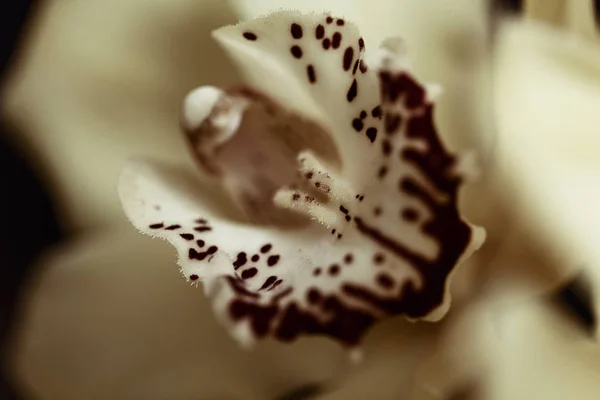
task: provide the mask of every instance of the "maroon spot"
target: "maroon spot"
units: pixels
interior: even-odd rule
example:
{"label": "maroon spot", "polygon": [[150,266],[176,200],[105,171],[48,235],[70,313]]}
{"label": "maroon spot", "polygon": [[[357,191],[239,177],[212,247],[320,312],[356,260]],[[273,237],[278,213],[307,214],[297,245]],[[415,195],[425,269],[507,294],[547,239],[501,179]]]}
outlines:
{"label": "maroon spot", "polygon": [[194,260],[202,261],[208,257],[209,256],[214,254],[218,251],[218,247],[214,246],[210,246],[207,250],[203,252],[199,252],[192,248],[189,249],[188,254],[189,259]]}
{"label": "maroon spot", "polygon": [[397,114],[394,114],[386,113],[384,117],[384,123],[385,129],[388,134],[392,134],[396,132],[399,128],[401,124],[402,120],[401,116]]}
{"label": "maroon spot", "polygon": [[301,196],[299,195],[301,194],[295,193],[294,193],[292,197],[293,200],[295,201],[299,200]]}
{"label": "maroon spot", "polygon": [[358,132],[359,132],[363,129],[364,125],[362,121],[360,119],[356,118],[354,120],[353,118],[352,124],[353,128]]}
{"label": "maroon spot", "polygon": [[[274,284],[268,291],[270,291],[278,287],[283,281],[281,279],[277,281]],[[278,301],[278,300],[288,294],[281,294],[281,293],[276,296],[274,296],[273,301]],[[291,290],[287,289],[289,290],[289,293],[291,293]]]}
{"label": "maroon spot", "polygon": [[302,28],[299,24],[295,23],[293,23],[290,30],[291,34],[294,39],[298,39],[302,38],[303,34],[303,32]]}
{"label": "maroon spot", "polygon": [[351,68],[354,55],[354,51],[353,47],[350,46],[346,48],[346,49],[343,56],[343,68],[346,72],[347,71]]}
{"label": "maroon spot", "polygon": [[347,98],[348,102],[352,102],[356,97],[358,93],[358,88],[356,79],[354,79],[351,86],[348,91],[347,94]]}
{"label": "maroon spot", "polygon": [[319,276],[321,273],[321,268],[318,268],[318,267],[314,269],[313,274],[315,276]]}
{"label": "maroon spot", "polygon": [[377,129],[373,127],[371,127],[366,130],[366,135],[372,144],[376,139],[377,135]]}
{"label": "maroon spot", "polygon": [[323,25],[319,24],[316,28],[315,35],[317,40],[318,38],[319,40],[323,38],[325,34],[325,30]]}
{"label": "maroon spot", "polygon": [[378,178],[382,179],[387,175],[388,171],[388,170],[387,166],[381,166],[378,172]]}
{"label": "maroon spot", "polygon": [[247,256],[245,252],[239,252],[237,256],[235,261],[233,262],[233,266],[234,266],[236,270],[247,263]]}
{"label": "maroon spot", "polygon": [[198,218],[200,219],[197,219],[194,221],[198,224],[207,224],[207,220],[202,218]]}
{"label": "maroon spot", "polygon": [[391,144],[386,138],[382,143],[382,151],[384,156],[388,156],[390,155],[392,150]]}
{"label": "maroon spot", "polygon": [[299,59],[301,58],[303,54],[302,50],[299,46],[295,45],[293,46],[292,46],[290,50],[292,55],[296,58]]}
{"label": "maroon spot", "polygon": [[382,212],[382,209],[379,207],[375,207],[373,211],[374,215],[376,216],[380,216]]}
{"label": "maroon spot", "polygon": [[267,263],[268,266],[272,266],[276,265],[279,261],[280,260],[280,256],[278,255],[273,255],[268,258]]}
{"label": "maroon spot", "polygon": [[180,238],[181,237],[185,240],[189,241],[194,239],[194,235],[192,234],[186,233],[182,233],[184,234],[180,234]]}
{"label": "maroon spot", "polygon": [[340,266],[338,264],[334,264],[329,267],[328,272],[331,276],[336,276],[339,274],[340,270]]}
{"label": "maroon spot", "polygon": [[364,199],[364,195],[362,195],[359,197],[359,201],[362,202]]}
{"label": "maroon spot", "polygon": [[365,43],[362,37],[358,39],[359,50],[362,52],[363,51],[365,47]]}
{"label": "maroon spot", "polygon": [[196,241],[196,243],[200,248],[204,247],[205,243],[204,240],[199,239],[199,240]]}
{"label": "maroon spot", "polygon": [[339,209],[342,213],[347,214],[348,214],[349,211],[342,205],[340,205]]}
{"label": "maroon spot", "polygon": [[271,276],[267,278],[259,290],[263,290],[267,288],[273,284],[278,279],[277,276]]}
{"label": "maroon spot", "polygon": [[333,22],[333,18],[330,16],[329,15],[326,19],[326,23],[329,24],[331,24]]}
{"label": "maroon spot", "polygon": [[360,70],[363,74],[367,72],[368,68],[366,64],[365,64],[363,60],[360,60],[359,64],[359,68]]}
{"label": "maroon spot", "polygon": [[316,81],[316,74],[313,65],[308,65],[306,70],[309,81],[314,84]]}
{"label": "maroon spot", "polygon": [[336,229],[332,229],[331,234],[335,234],[336,233]]}
{"label": "maroon spot", "polygon": [[388,275],[383,273],[377,275],[377,283],[386,289],[389,289],[393,287],[394,283],[393,279]]}
{"label": "maroon spot", "polygon": [[337,237],[339,239],[340,239],[344,236],[342,234],[338,234]]}
{"label": "maroon spot", "polygon": [[252,263],[253,262],[256,262],[260,260],[260,256],[258,254],[254,254],[251,258]]}
{"label": "maroon spot", "polygon": [[361,110],[360,114],[360,118],[363,119],[365,119],[367,116],[367,112],[365,110]]}
{"label": "maroon spot", "polygon": [[195,281],[199,279],[199,276],[195,274],[193,274],[189,276],[189,279],[193,281]]}
{"label": "maroon spot", "polygon": [[349,222],[351,221],[351,217],[348,215],[346,215],[345,218],[346,221]]}
{"label": "maroon spot", "polygon": [[320,182],[316,182],[315,185],[316,188],[320,188],[321,184]]}
{"label": "maroon spot", "polygon": [[165,230],[176,230],[182,227],[181,226],[181,225],[174,224],[176,225],[171,225],[165,228]]}
{"label": "maroon spot", "polygon": [[403,219],[409,222],[415,222],[418,218],[418,213],[415,209],[409,208],[402,210],[401,214]]}
{"label": "maroon spot", "polygon": [[373,257],[373,262],[378,265],[383,263],[385,260],[385,256],[381,253],[376,253]]}
{"label": "maroon spot", "polygon": [[270,244],[266,244],[261,247],[260,252],[264,254],[265,253],[269,252],[272,248],[272,245]]}
{"label": "maroon spot", "polygon": [[314,175],[313,172],[308,172],[305,174],[305,178],[309,180],[312,179],[313,175]]}
{"label": "maroon spot", "polygon": [[248,40],[252,41],[256,41],[257,39],[257,37],[254,33],[250,32],[244,32],[242,36]]}
{"label": "maroon spot", "polygon": [[339,26],[343,26],[345,22],[343,19],[337,19],[336,24]]}
{"label": "maroon spot", "polygon": [[380,118],[382,115],[382,111],[381,106],[376,106],[376,107],[372,109],[371,113],[373,118]]}
{"label": "maroon spot", "polygon": [[353,261],[353,255],[349,253],[347,254],[346,254],[344,258],[344,262],[347,264],[351,264]]}
{"label": "maroon spot", "polygon": [[335,49],[339,48],[341,44],[341,42],[342,36],[340,32],[335,32],[332,37],[332,47]]}
{"label": "maroon spot", "polygon": [[241,274],[241,278],[245,280],[249,279],[255,276],[258,272],[257,268],[256,268],[253,267],[243,271]]}
{"label": "maroon spot", "polygon": [[331,42],[329,38],[325,38],[322,42],[322,47],[326,50],[328,50],[331,45]]}
{"label": "maroon spot", "polygon": [[195,227],[194,230],[198,232],[201,232],[212,231],[212,228],[207,226],[202,226],[198,227]]}
{"label": "maroon spot", "polygon": [[149,228],[154,229],[160,229],[164,227],[164,224],[162,223],[158,223],[150,225],[149,224]]}
{"label": "maroon spot", "polygon": [[311,288],[307,293],[307,301],[311,304],[316,304],[320,302],[322,298],[322,296],[318,290],[314,288]]}
{"label": "maroon spot", "polygon": [[353,75],[355,75],[359,65],[359,59],[357,59],[354,64],[352,72]]}

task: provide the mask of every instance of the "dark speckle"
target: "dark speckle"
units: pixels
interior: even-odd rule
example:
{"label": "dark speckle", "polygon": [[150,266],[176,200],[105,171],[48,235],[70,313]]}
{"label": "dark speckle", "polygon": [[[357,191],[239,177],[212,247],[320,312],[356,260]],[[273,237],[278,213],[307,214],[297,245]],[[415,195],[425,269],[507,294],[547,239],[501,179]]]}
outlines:
{"label": "dark speckle", "polygon": [[158,223],[150,225],[149,224],[149,228],[154,229],[160,229],[164,227],[164,224],[162,223]]}
{"label": "dark speckle", "polygon": [[259,271],[255,268],[253,267],[243,271],[241,274],[241,278],[245,280],[254,277],[258,272]]}
{"label": "dark speckle", "polygon": [[322,43],[323,48],[326,50],[328,50],[331,44],[331,42],[329,38],[325,38]]}
{"label": "dark speckle", "polygon": [[176,230],[182,227],[181,226],[181,225],[174,224],[176,225],[171,225],[165,228],[165,230]]}
{"label": "dark speckle", "polygon": [[345,218],[346,221],[350,222],[351,221],[351,217],[348,215],[346,215]]}
{"label": "dark speckle", "polygon": [[199,240],[196,241],[196,245],[197,244],[199,248],[201,248],[205,246],[205,244],[204,240],[199,239]]}
{"label": "dark speckle", "polygon": [[264,254],[265,253],[269,252],[272,248],[272,245],[270,244],[265,244],[265,245],[261,247],[260,252]]}
{"label": "dark speckle", "polygon": [[351,264],[353,261],[353,255],[349,253],[347,254],[346,254],[344,258],[344,262],[347,264]]}
{"label": "dark speckle", "polygon": [[313,66],[312,65],[308,65],[306,71],[307,69],[307,75],[310,82],[314,84],[316,81],[316,74]]}
{"label": "dark speckle", "polygon": [[385,260],[385,259],[384,255],[380,253],[376,253],[373,258],[373,262],[378,265],[383,263]]}
{"label": "dark speckle", "polygon": [[393,287],[394,282],[390,276],[386,274],[379,274],[376,279],[377,279],[378,284],[387,289]]}
{"label": "dark speckle", "polygon": [[359,64],[359,60],[357,59],[354,64],[352,72],[353,75],[357,73],[356,72],[358,68]]}
{"label": "dark speckle", "polygon": [[377,129],[373,127],[371,127],[366,130],[366,135],[372,144],[376,139],[377,135]]}
{"label": "dark speckle", "polygon": [[365,45],[363,38],[362,37],[358,40],[359,49],[362,53],[363,49],[364,51]]}
{"label": "dark speckle", "polygon": [[354,79],[351,86],[348,91],[347,94],[347,98],[348,102],[352,102],[356,97],[358,93],[358,88],[356,79]]}
{"label": "dark speckle", "polygon": [[332,37],[332,47],[335,49],[339,48],[341,44],[342,36],[340,32],[335,32]]}
{"label": "dark speckle", "polygon": [[386,166],[382,166],[379,170],[378,173],[378,178],[382,179],[383,178],[387,175],[388,169]]}
{"label": "dark speckle", "polygon": [[351,47],[347,47],[344,53],[343,58],[343,68],[346,72],[347,71],[351,68],[354,55],[354,51],[353,47],[349,46]]}
{"label": "dark speckle", "polygon": [[242,36],[248,40],[252,41],[256,41],[257,39],[257,35],[251,32],[244,32]]}
{"label": "dark speckle", "polygon": [[310,304],[315,304],[320,302],[322,298],[322,296],[319,291],[314,288],[312,288],[308,291],[307,295],[307,299]]}
{"label": "dark speckle", "polygon": [[323,38],[325,34],[325,30],[323,25],[319,24],[316,29],[315,31],[315,35],[318,40],[319,38],[319,40]]}
{"label": "dark speckle", "polygon": [[363,60],[360,60],[359,65],[360,72],[364,74],[368,69],[367,65],[365,64]]}
{"label": "dark speckle", "polygon": [[296,201],[300,199],[301,195],[300,197],[300,194],[296,193],[294,193],[292,197],[292,200]]}
{"label": "dark speckle", "polygon": [[267,263],[268,266],[272,266],[276,265],[279,261],[280,260],[280,256],[278,255],[273,255],[268,258]]}
{"label": "dark speckle", "polygon": [[195,281],[199,279],[199,276],[195,274],[193,274],[189,276],[189,279],[193,281]]}
{"label": "dark speckle", "polygon": [[352,124],[353,128],[358,132],[359,132],[364,128],[364,124],[363,123],[360,119],[356,118],[354,120],[353,118]]}
{"label": "dark speckle", "polygon": [[292,46],[290,50],[292,55],[296,58],[299,59],[301,58],[303,54],[302,50],[299,46],[295,45],[293,46]]}
{"label": "dark speckle", "polygon": [[372,109],[372,117],[376,118],[380,118],[382,115],[382,110],[380,106],[376,106],[376,107]]}
{"label": "dark speckle", "polygon": [[192,234],[186,233],[182,233],[184,234],[180,234],[180,238],[181,237],[185,240],[189,241],[194,239],[194,235]]}
{"label": "dark speckle", "polygon": [[293,38],[298,39],[302,38],[303,34],[303,32],[302,28],[299,24],[295,23],[294,22],[291,26],[290,30]]}
{"label": "dark speckle", "polygon": [[382,151],[384,156],[388,156],[391,154],[392,148],[390,143],[388,140],[384,140],[382,143]]}
{"label": "dark speckle", "polygon": [[318,267],[314,269],[313,274],[315,276],[319,276],[321,273],[321,268]]}
{"label": "dark speckle", "polygon": [[335,276],[339,274],[340,270],[340,266],[336,264],[334,264],[330,266],[328,272],[331,276]]}
{"label": "dark speckle", "polygon": [[326,19],[326,23],[329,24],[331,24],[333,22],[333,18],[330,16],[329,15]]}
{"label": "dark speckle", "polygon": [[382,209],[379,207],[375,207],[373,211],[374,215],[376,216],[380,216],[382,212]]}
{"label": "dark speckle", "polygon": [[336,24],[339,26],[343,26],[345,22],[343,19],[337,19]]}
{"label": "dark speckle", "polygon": [[257,254],[256,254],[252,256],[251,259],[252,262],[256,262],[260,260],[260,256]]}

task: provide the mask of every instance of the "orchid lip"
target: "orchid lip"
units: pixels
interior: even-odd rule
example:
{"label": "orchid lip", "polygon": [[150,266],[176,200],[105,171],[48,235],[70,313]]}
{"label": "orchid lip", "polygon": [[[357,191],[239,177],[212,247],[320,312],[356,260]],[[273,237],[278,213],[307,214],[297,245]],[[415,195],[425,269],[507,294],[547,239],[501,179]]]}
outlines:
{"label": "orchid lip", "polygon": [[[222,180],[223,186],[247,213],[252,224],[235,223],[217,216],[202,204],[201,195],[192,200],[193,182],[175,187],[157,166],[140,164],[126,169],[119,190],[127,216],[143,232],[169,240],[179,252],[181,270],[188,280],[203,282],[217,316],[239,342],[248,346],[267,336],[289,342],[302,335],[325,334],[356,350],[368,329],[380,319],[400,314],[412,319],[439,320],[448,309],[450,277],[460,263],[483,243],[484,231],[465,222],[458,211],[458,192],[463,181],[463,165],[444,147],[433,121],[433,98],[438,88],[420,84],[407,68],[407,58],[399,39],[385,42],[384,50],[369,53],[356,28],[350,22],[327,15],[281,12],[259,19],[220,29],[213,35],[226,50],[265,90],[204,87],[192,91],[184,102],[183,118],[191,148],[204,169]],[[313,105],[320,110],[318,115],[311,112]]]}

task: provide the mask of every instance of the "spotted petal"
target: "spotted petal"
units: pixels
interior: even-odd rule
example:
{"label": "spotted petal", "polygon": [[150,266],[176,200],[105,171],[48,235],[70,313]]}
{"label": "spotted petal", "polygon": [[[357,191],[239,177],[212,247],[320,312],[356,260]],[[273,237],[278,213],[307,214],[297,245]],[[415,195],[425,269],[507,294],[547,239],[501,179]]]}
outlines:
{"label": "spotted petal", "polygon": [[[274,198],[276,206],[311,217],[287,228],[237,224],[212,214],[202,203],[201,198],[190,195],[196,183],[177,184],[182,174],[168,174],[150,164],[131,164],[123,174],[119,190],[127,215],[141,231],[167,239],[178,249],[183,274],[192,281],[202,280],[218,315],[240,342],[248,344],[269,335],[286,342],[304,334],[326,334],[349,346],[357,345],[368,328],[380,318],[401,314],[413,319],[439,319],[449,306],[448,285],[456,265],[482,243],[484,233],[465,222],[457,212],[458,189],[462,180],[455,158],[443,146],[433,125],[433,107],[426,91],[405,68],[404,56],[398,52],[398,41],[389,41],[364,62],[364,44],[351,24],[333,17],[285,12],[218,31],[215,35],[239,61],[249,63],[248,70],[277,65],[301,91],[303,101],[311,102],[318,115],[271,92],[277,107],[313,119],[316,134],[331,137],[339,156],[339,166],[321,155],[312,140],[298,153],[298,181],[278,189]],[[241,132],[244,120],[252,115],[244,108],[226,115],[214,115],[218,97],[200,96],[198,102],[186,103],[186,116],[202,118],[192,124],[210,137],[216,149]],[[275,133],[286,135],[280,128]]]}

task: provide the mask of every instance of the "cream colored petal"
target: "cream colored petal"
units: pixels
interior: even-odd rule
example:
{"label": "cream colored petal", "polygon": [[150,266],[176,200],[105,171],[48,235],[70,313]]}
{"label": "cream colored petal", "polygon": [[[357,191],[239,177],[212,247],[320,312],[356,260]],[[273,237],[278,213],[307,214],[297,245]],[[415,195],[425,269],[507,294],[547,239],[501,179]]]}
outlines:
{"label": "cream colored petal", "polygon": [[237,21],[237,16],[229,9],[228,2],[219,0],[149,0],[144,2],[48,1],[41,5],[26,47],[3,96],[3,107],[9,118],[24,130],[24,140],[30,144],[33,158],[41,165],[56,193],[60,213],[68,228],[77,229],[104,226],[123,219],[114,186],[124,162],[134,154],[146,154],[169,160],[186,160],[185,142],[179,131],[179,112],[181,103],[188,89],[203,84],[231,84],[237,76],[210,36],[211,29]]}
{"label": "cream colored petal", "polygon": [[129,227],[100,234],[66,245],[46,257],[24,304],[25,308],[12,350],[12,371],[25,389],[36,399],[180,399],[264,399],[273,398],[299,385],[333,379],[336,371],[346,362],[339,349],[323,340],[302,340],[293,345],[282,346],[271,342],[262,343],[253,353],[241,350],[217,323],[203,294],[180,279],[171,266],[175,260],[175,254],[167,244],[140,235]]}

